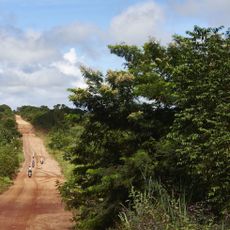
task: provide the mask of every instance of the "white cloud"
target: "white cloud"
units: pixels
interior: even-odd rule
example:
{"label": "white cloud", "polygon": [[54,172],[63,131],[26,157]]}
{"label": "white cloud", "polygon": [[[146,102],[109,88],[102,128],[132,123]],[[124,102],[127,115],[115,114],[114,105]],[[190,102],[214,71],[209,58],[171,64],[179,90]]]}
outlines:
{"label": "white cloud", "polygon": [[49,30],[44,33],[44,38],[52,44],[56,44],[61,46],[65,45],[69,45],[72,46],[78,44],[84,45],[88,46],[90,41],[99,42],[101,41],[102,37],[102,33],[101,31],[96,25],[84,23],[74,22],[72,23],[67,25],[55,27]]}
{"label": "white cloud", "polygon": [[[113,65],[107,60],[114,60],[104,51],[107,44],[111,44],[114,40],[110,40],[107,35],[111,32],[117,42],[120,38],[125,41],[138,43],[148,39],[148,36],[154,36],[158,34],[158,29],[164,18],[163,12],[159,5],[151,2],[132,6],[112,20],[111,27],[104,31],[98,28],[95,24],[74,22],[67,25],[59,25],[48,30],[44,31],[37,31],[33,29],[24,30],[10,25],[4,25],[0,24],[0,38],[1,42],[0,51],[0,86],[1,98],[0,103],[8,103],[14,107],[25,104],[34,104],[38,105],[45,104],[49,105],[68,102],[68,95],[67,88],[76,87],[86,87],[80,71],[80,65],[89,63],[93,66],[105,68],[103,64],[99,64],[99,59],[104,53],[107,58],[101,59],[105,65]],[[79,53],[84,53],[84,58]],[[63,50],[69,50],[63,54]]]}
{"label": "white cloud", "polygon": [[59,71],[65,75],[70,76],[68,75],[72,76],[76,76],[77,77],[81,75],[81,73],[79,67],[71,64],[71,63],[61,61],[59,62],[53,63],[52,66],[55,66]]}
{"label": "white cloud", "polygon": [[68,76],[72,76],[83,79],[82,78],[81,71],[80,72],[80,67],[82,64],[81,58],[78,58],[76,52],[74,48],[71,48],[68,52],[63,55],[63,60],[61,60],[57,62],[52,63],[51,66],[55,67],[63,74]]}
{"label": "white cloud", "polygon": [[[89,39],[94,31],[90,31],[86,27],[85,30],[80,24],[75,24],[74,30],[79,25],[79,29],[71,32],[70,27],[61,27],[45,32],[38,32],[30,29],[25,31],[12,26],[0,26],[0,38],[1,42],[0,51],[0,88],[1,96],[0,103],[6,103],[14,107],[28,103],[36,105],[46,104],[51,105],[59,103],[68,103],[68,95],[67,88],[78,87],[86,87],[80,71],[80,66],[84,60],[81,56],[77,55],[76,50],[72,47],[85,48],[95,45],[92,43],[87,43],[85,40]],[[71,42],[73,45],[69,51],[63,54],[63,50],[70,46]],[[56,39],[53,33],[52,37],[53,41],[50,40],[49,34],[56,31]],[[90,48],[87,50],[90,52]]]}
{"label": "white cloud", "polygon": [[61,103],[68,103],[68,94],[66,90],[74,86],[78,87],[83,86],[84,82],[81,76],[74,76],[66,75],[59,71],[56,67],[47,66],[43,66],[40,68],[33,72],[25,72],[20,68],[11,68],[9,67],[3,71],[0,75],[0,91],[2,94],[1,98],[0,103],[5,103],[11,100],[11,106],[16,107],[25,104],[29,103],[35,105],[51,105]]}
{"label": "white cloud", "polygon": [[177,1],[173,3],[174,7],[174,8],[180,15],[190,17],[197,18],[200,20],[205,20],[209,26],[220,26],[222,25],[229,26],[230,18],[230,13],[229,15],[230,7],[230,1],[228,0],[185,0],[182,2],[177,0]]}
{"label": "white cloud", "polygon": [[162,37],[163,32],[162,31],[162,27],[164,23],[164,19],[165,15],[162,7],[153,1],[149,1],[144,3],[131,6],[126,10],[119,15],[113,18],[110,27],[111,35],[116,42],[125,42],[129,44],[140,44],[147,41],[150,37],[154,37],[158,39]]}
{"label": "white cloud", "polygon": [[58,51],[49,45],[41,39],[42,35],[32,30],[28,31],[23,31],[17,28],[11,27],[0,27],[0,38],[1,42],[0,51],[0,59],[1,63],[7,62],[11,62],[21,64],[43,62],[54,59],[58,56]]}
{"label": "white cloud", "polygon": [[51,46],[44,42],[43,35],[34,31],[10,30],[0,28],[0,36],[2,40],[2,46],[0,46],[0,91],[1,93],[0,104],[5,103],[15,108],[15,107],[26,104],[39,105],[43,104],[52,106],[53,104],[64,103],[68,104],[68,95],[67,88],[84,86],[84,82],[79,68],[80,62],[82,59],[77,56],[75,48],[72,48],[61,56],[59,49]]}
{"label": "white cloud", "polygon": [[69,52],[65,53],[63,57],[64,57],[64,59],[72,64],[78,63],[77,62],[77,57],[76,52],[74,48],[71,48]]}

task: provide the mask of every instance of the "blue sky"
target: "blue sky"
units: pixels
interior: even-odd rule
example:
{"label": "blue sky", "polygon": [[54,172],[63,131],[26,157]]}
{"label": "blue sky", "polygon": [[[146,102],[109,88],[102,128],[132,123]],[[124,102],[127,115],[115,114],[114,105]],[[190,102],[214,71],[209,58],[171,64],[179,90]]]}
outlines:
{"label": "blue sky", "polygon": [[45,0],[34,2],[36,1],[20,1],[16,0],[14,1],[2,1],[1,8],[1,12],[10,13],[17,17],[19,25],[26,28],[32,26],[38,29],[47,29],[55,25],[71,23],[73,21],[89,22],[93,22],[103,27],[109,26],[108,25],[110,18],[120,13],[121,10],[133,4],[141,2],[137,0],[110,0],[106,1],[102,0],[84,0],[86,1],[73,0],[53,1]]}
{"label": "blue sky", "polygon": [[166,46],[171,40],[172,33],[183,34],[187,30],[191,30],[195,24],[202,26],[221,26],[229,27],[230,17],[230,0],[105,0],[42,0],[38,1],[30,0],[0,0],[0,104],[6,103],[14,108],[26,104],[51,106],[58,103],[69,103],[67,88],[78,87],[84,87],[84,82],[78,66],[83,65],[106,72],[107,69],[122,69],[122,60],[110,54],[107,45],[123,42],[130,44],[141,45],[151,37],[156,39]]}

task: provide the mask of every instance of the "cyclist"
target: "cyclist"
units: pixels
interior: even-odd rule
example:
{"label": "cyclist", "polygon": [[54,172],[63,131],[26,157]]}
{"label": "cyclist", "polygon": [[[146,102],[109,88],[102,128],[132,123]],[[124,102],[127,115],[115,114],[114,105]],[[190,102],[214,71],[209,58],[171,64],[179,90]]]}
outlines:
{"label": "cyclist", "polygon": [[28,172],[28,177],[31,177],[32,175],[32,167],[30,165],[28,168],[27,174]]}

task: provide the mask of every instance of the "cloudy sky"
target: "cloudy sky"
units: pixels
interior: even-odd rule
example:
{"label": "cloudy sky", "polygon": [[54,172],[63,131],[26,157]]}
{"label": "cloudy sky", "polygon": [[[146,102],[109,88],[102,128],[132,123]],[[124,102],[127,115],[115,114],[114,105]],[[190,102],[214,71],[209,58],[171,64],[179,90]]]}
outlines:
{"label": "cloudy sky", "polygon": [[123,42],[130,44],[141,45],[151,37],[155,38],[163,44],[170,42],[172,34],[183,34],[187,30],[192,30],[194,25],[205,26],[221,26],[229,27],[230,17],[230,0],[122,0],[41,0],[37,1],[31,0],[0,0],[0,104],[6,103],[14,108],[23,105],[45,105],[52,106],[59,103],[64,103],[69,105],[67,88],[84,87],[84,81],[79,70],[80,64],[105,72],[108,68],[118,69],[122,68],[122,60],[115,56],[110,54],[107,45]]}

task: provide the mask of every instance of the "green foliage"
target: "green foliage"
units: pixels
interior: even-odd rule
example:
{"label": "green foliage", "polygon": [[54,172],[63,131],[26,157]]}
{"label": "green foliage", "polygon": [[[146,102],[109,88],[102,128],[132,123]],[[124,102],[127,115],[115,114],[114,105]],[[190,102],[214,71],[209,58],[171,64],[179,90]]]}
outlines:
{"label": "green foliage", "polygon": [[[195,27],[193,32],[188,32],[185,37],[175,35],[172,43],[165,47],[152,40],[146,43],[143,47],[129,46],[125,44],[110,46],[111,52],[125,59],[125,69],[121,71],[108,71],[104,77],[101,72],[82,67],[82,72],[87,84],[87,88],[68,89],[71,93],[70,99],[79,110],[85,110],[84,115],[58,106],[52,110],[45,107],[37,108],[23,107],[19,110],[33,123],[45,128],[56,127],[51,131],[50,148],[66,153],[65,158],[70,160],[74,167],[73,175],[60,189],[63,197],[69,207],[77,209],[75,218],[77,229],[102,230],[112,226],[121,208],[121,203],[125,204],[126,199],[131,198],[132,208],[125,211],[122,219],[128,222],[129,229],[137,229],[138,224],[143,230],[146,223],[151,230],[155,225],[160,229],[219,229],[219,226],[214,224],[221,217],[229,218],[230,202],[229,196],[230,192],[229,114],[230,56],[230,31],[222,32],[222,28],[206,28]],[[150,176],[156,180],[160,179],[163,187],[153,188],[154,196],[150,196],[144,189],[146,178]],[[135,186],[135,192],[129,197],[130,189]],[[204,219],[212,219],[213,223],[206,223]],[[174,191],[174,195],[170,196],[166,191]],[[193,208],[194,213],[190,212],[189,208]]]}
{"label": "green foliage", "polygon": [[88,86],[86,89],[70,89],[72,93],[70,97],[71,101],[79,108],[84,108],[87,112],[84,117],[83,122],[84,130],[76,142],[75,148],[70,151],[72,160],[75,165],[74,176],[72,179],[65,183],[61,190],[63,196],[70,207],[79,209],[78,214],[76,217],[77,228],[82,229],[104,229],[110,225],[120,208],[120,203],[125,201],[132,184],[141,189],[142,183],[142,175],[150,173],[153,167],[153,163],[156,141],[166,134],[173,119],[174,110],[167,108],[155,107],[156,103],[148,104],[139,100],[138,96],[134,92],[137,79],[130,71],[108,71],[105,77],[99,72],[84,68],[82,70]]}
{"label": "green foliage", "polygon": [[[76,124],[73,126],[68,126],[62,129],[58,128],[56,128],[50,131],[49,134],[49,142],[48,144],[50,148],[54,150],[58,150],[66,152],[69,148],[70,150],[73,144],[74,145],[75,140],[79,138],[77,137],[82,133],[83,129],[84,128],[80,125],[76,125]],[[68,116],[67,119],[69,119]]]}
{"label": "green foliage", "polygon": [[6,145],[4,146],[0,146],[0,176],[1,176],[5,177],[14,175],[15,171],[19,166],[18,151],[18,149],[13,149],[13,145]]}
{"label": "green foliage", "polygon": [[30,106],[23,106],[17,109],[19,114],[25,119],[31,122],[34,126],[42,131],[43,137],[49,151],[55,158],[58,162],[61,168],[66,179],[72,175],[73,166],[67,160],[71,159],[67,153],[73,148],[75,139],[79,136],[82,131],[82,126],[74,124],[76,123],[80,123],[84,111],[80,109],[73,109],[68,107],[64,105],[57,104],[51,109],[45,106],[38,107]]}
{"label": "green foliage", "polygon": [[213,218],[206,216],[205,222],[200,223],[198,216],[202,214],[202,210],[194,207],[189,207],[186,205],[184,197],[175,198],[174,195],[170,195],[164,187],[158,182],[153,181],[149,180],[144,192],[136,191],[133,187],[129,195],[130,199],[128,208],[124,206],[119,215],[121,221],[115,229],[120,230],[140,230],[144,229],[146,230],[159,229],[166,230],[164,229],[187,230],[201,230],[228,229],[229,225],[224,223],[217,224],[213,223]]}
{"label": "green foliage", "polygon": [[1,177],[0,175],[0,194],[6,190],[12,183],[12,181],[8,178],[10,177]]}
{"label": "green foliage", "polygon": [[16,171],[19,166],[20,159],[19,154],[21,151],[21,143],[19,142],[19,138],[20,136],[17,130],[17,126],[15,121],[14,114],[10,108],[6,105],[0,105],[0,184],[1,188],[0,191],[2,191],[10,184],[9,182],[9,178],[11,178],[15,175]]}
{"label": "green foliage", "polygon": [[230,173],[230,154],[229,150],[230,142],[230,133],[229,117],[230,111],[229,107],[230,91],[230,43],[229,32],[221,33],[222,28],[212,29],[210,28],[206,29],[195,27],[194,32],[188,32],[188,37],[175,36],[174,44],[173,42],[167,51],[172,55],[173,77],[177,98],[175,102],[180,111],[176,114],[174,123],[171,131],[168,137],[174,147],[174,161],[176,161],[176,167],[180,168],[185,172],[183,186],[187,187],[193,201],[199,201],[204,200],[208,202],[216,213],[227,212],[230,210]]}
{"label": "green foliage", "polygon": [[80,118],[80,117],[83,112],[84,111],[80,110],[72,109],[64,105],[57,104],[52,108],[54,109],[50,109],[46,106],[37,107],[33,106],[23,106],[18,108],[17,111],[23,118],[29,121],[37,128],[41,129],[45,131],[48,131],[54,128],[63,128],[67,125],[66,122],[65,116],[68,115],[72,120],[75,119],[75,121]]}
{"label": "green foliage", "polygon": [[121,57],[124,57],[126,61],[125,65],[126,65],[130,73],[135,76],[134,91],[135,95],[142,96],[150,100],[154,100],[153,104],[158,107],[161,106],[170,106],[174,100],[173,87],[174,85],[171,78],[171,69],[169,64],[170,58],[167,54],[167,49],[161,46],[160,44],[153,40],[152,39],[141,48],[138,48],[134,46],[129,46],[124,44],[120,45],[109,46],[111,52]]}

